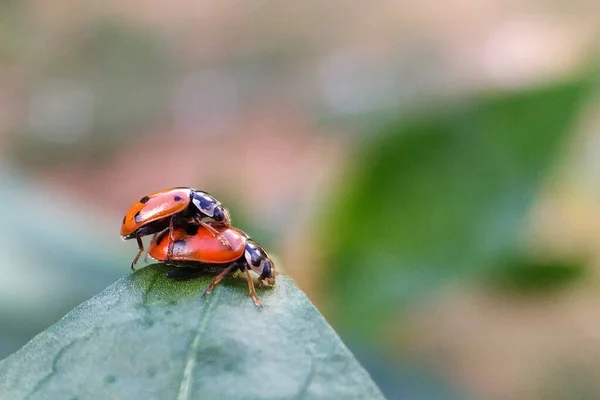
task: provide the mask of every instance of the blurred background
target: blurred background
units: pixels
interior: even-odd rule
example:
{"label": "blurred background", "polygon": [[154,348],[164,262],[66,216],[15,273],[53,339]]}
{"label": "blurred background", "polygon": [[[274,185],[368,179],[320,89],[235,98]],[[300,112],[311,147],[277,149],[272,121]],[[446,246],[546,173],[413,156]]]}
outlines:
{"label": "blurred background", "polygon": [[137,245],[119,240],[120,218],[132,203],[147,193],[175,186],[192,186],[212,193],[232,211],[234,223],[263,243],[338,331],[390,399],[596,399],[600,390],[600,175],[600,114],[596,83],[600,4],[591,0],[566,1],[450,0],[439,6],[415,1],[338,1],[268,2],[157,0],[70,1],[0,0],[0,355],[4,358],[77,305],[128,273]]}

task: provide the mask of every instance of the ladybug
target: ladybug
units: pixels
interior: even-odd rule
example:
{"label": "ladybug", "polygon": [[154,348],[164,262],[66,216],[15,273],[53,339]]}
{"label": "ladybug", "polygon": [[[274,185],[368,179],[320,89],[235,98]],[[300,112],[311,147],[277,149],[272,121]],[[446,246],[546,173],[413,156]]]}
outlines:
{"label": "ladybug", "polygon": [[[139,250],[131,265],[132,270],[145,248],[140,237],[152,234],[156,234],[168,228],[171,236],[176,225],[181,222],[192,222],[204,226],[214,237],[218,237],[225,247],[229,246],[228,242],[219,233],[215,227],[222,226],[226,227],[231,225],[229,213],[218,200],[208,193],[187,187],[177,187],[155,192],[143,197],[130,207],[123,218],[120,234],[123,240],[136,238]],[[168,254],[172,254],[172,247],[168,248]]]}
{"label": "ladybug", "polygon": [[[251,297],[257,306],[262,307],[262,303],[257,296],[252,278],[249,272],[250,268],[259,275],[258,286],[273,286],[275,282],[275,271],[274,264],[267,252],[260,244],[249,238],[247,234],[235,227],[220,227],[216,228],[221,236],[229,242],[230,247],[226,246],[219,240],[204,226],[190,225],[183,228],[177,228],[174,232],[172,240],[168,231],[164,231],[153,240],[148,250],[150,257],[179,268],[167,272],[167,278],[187,278],[202,272],[219,272],[201,296],[209,295],[214,288],[227,274],[239,270],[245,273]],[[168,249],[172,244],[172,254],[168,256]]]}

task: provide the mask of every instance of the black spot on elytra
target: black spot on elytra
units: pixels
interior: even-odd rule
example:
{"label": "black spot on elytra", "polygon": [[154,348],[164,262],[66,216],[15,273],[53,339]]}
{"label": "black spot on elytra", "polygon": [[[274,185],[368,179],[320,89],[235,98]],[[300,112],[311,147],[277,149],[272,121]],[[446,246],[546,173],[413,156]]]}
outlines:
{"label": "black spot on elytra", "polygon": [[174,195],[174,200],[176,201],[180,201],[182,198],[181,197],[176,195],[175,197]]}
{"label": "black spot on elytra", "polygon": [[141,221],[141,216],[139,211],[135,214],[134,219],[134,220],[137,224],[138,223]]}
{"label": "black spot on elytra", "polygon": [[122,224],[125,224],[126,220],[126,216],[124,216],[122,222]]}
{"label": "black spot on elytra", "polygon": [[140,203],[145,204],[149,201],[149,197],[147,196],[145,196],[140,199]]}

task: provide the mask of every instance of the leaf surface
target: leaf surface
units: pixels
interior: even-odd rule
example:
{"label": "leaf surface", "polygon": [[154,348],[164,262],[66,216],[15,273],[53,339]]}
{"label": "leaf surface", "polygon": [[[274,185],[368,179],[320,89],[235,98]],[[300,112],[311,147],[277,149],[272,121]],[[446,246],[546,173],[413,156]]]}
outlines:
{"label": "leaf surface", "polygon": [[384,397],[366,372],[315,308],[288,277],[279,275],[276,288],[258,291],[265,308],[257,309],[248,296],[246,282],[241,279],[225,279],[207,299],[199,297],[211,277],[179,281],[166,279],[164,265],[154,264],[121,279],[92,299],[80,305],[17,352],[0,362],[0,399],[179,399],[380,399]]}

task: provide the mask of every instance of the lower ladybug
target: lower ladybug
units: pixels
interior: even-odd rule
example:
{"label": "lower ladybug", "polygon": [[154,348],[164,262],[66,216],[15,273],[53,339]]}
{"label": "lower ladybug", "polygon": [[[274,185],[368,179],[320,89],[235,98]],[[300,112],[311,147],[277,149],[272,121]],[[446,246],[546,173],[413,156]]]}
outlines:
{"label": "lower ladybug", "polygon": [[[216,228],[221,236],[227,240],[230,246],[226,246],[219,240],[205,227],[190,224],[184,228],[175,229],[172,240],[168,231],[163,232],[154,239],[148,250],[148,254],[155,259],[180,268],[167,272],[167,278],[183,278],[190,277],[204,271],[219,271],[218,275],[212,280],[202,296],[209,294],[214,288],[227,274],[239,270],[245,273],[251,297],[257,306],[263,307],[256,293],[250,272],[250,268],[259,275],[259,288],[264,285],[271,286],[275,285],[275,271],[274,264],[267,252],[260,244],[250,238],[241,230],[231,227],[222,227]],[[168,256],[168,249],[172,244],[172,254]]]}
{"label": "lower ladybug", "polygon": [[[132,270],[145,248],[140,237],[152,234],[156,234],[168,228],[172,239],[172,234],[179,221],[199,224],[206,228],[214,237],[218,237],[226,247],[230,245],[225,238],[221,236],[216,228],[220,226],[227,227],[231,225],[231,221],[228,210],[216,199],[208,193],[187,187],[177,187],[155,192],[143,197],[130,207],[123,218],[120,234],[123,240],[136,238],[139,250],[131,265]],[[168,254],[172,254],[172,247],[168,248]]]}

